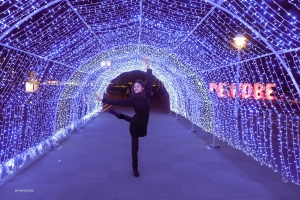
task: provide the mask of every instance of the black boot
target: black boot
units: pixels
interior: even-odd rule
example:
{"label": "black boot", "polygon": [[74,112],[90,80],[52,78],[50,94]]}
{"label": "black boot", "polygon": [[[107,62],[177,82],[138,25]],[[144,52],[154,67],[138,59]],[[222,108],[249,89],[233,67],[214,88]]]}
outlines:
{"label": "black boot", "polygon": [[109,108],[108,111],[109,113],[115,115],[117,118],[122,119],[124,118],[122,117],[123,115],[117,111],[111,108]]}
{"label": "black boot", "polygon": [[133,169],[133,176],[138,177],[139,177],[139,174],[138,169]]}

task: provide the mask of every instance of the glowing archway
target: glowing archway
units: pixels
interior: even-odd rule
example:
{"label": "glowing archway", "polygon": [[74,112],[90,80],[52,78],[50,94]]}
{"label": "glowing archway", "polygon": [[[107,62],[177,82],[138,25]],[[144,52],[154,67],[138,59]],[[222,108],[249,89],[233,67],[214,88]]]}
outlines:
{"label": "glowing archway", "polygon": [[[77,126],[77,123],[82,123],[82,118],[86,119],[90,117],[78,115],[79,111],[83,104],[81,100],[84,96],[85,101],[83,105],[88,105],[87,114],[99,112],[100,106],[95,100],[92,94],[97,91],[101,94],[105,91],[111,80],[120,74],[127,71],[138,70],[144,71],[145,67],[141,59],[141,52],[148,56],[152,62],[153,74],[163,82],[170,95],[170,105],[172,110],[183,115],[208,132],[213,132],[213,113],[211,100],[206,86],[198,76],[192,77],[188,74],[195,74],[192,69],[179,59],[162,50],[147,46],[140,46],[139,51],[135,45],[106,50],[94,58],[88,63],[82,66],[78,72],[75,72],[70,79],[70,83],[78,83],[75,85],[67,85],[62,93],[58,107],[57,114],[57,129],[61,133],[70,128]],[[112,61],[112,66],[107,68],[100,65],[103,60]],[[168,61],[161,60],[159,56],[168,57]],[[83,74],[79,71],[87,71],[91,72],[88,74]]]}

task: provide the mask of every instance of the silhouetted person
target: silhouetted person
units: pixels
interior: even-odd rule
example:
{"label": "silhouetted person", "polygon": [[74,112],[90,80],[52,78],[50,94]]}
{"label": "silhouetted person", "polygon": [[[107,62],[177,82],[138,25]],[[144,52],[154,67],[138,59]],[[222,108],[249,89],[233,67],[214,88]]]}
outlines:
{"label": "silhouetted person", "polygon": [[159,99],[158,95],[159,97],[158,91],[159,93],[158,88],[157,86],[153,88],[154,98],[154,99],[158,100]]}
{"label": "silhouetted person", "polygon": [[122,87],[121,90],[121,96],[123,100],[124,98],[125,90],[126,89]]}
{"label": "silhouetted person", "polygon": [[127,100],[130,96],[131,91],[130,93],[130,87],[128,86],[126,90],[126,98]]}

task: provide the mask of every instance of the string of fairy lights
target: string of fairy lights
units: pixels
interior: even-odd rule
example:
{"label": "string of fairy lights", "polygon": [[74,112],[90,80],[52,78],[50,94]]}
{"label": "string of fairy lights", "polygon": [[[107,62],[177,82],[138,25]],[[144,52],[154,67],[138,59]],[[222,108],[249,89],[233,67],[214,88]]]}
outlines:
{"label": "string of fairy lights", "polygon": [[[101,103],[95,101],[92,94],[97,91],[100,95],[104,92],[111,80],[123,72],[135,70],[145,71],[145,66],[141,59],[144,54],[150,58],[154,75],[163,82],[169,94],[171,110],[185,117],[206,131],[214,134],[220,139],[251,156],[257,161],[282,174],[282,180],[300,184],[299,172],[300,166],[299,104],[300,52],[299,19],[288,10],[288,6],[299,11],[299,1],[289,1],[284,3],[273,0],[267,1],[245,0],[192,0],[188,1],[172,0],[89,0],[13,1],[0,1],[0,128],[0,180],[4,179],[25,163],[28,156],[32,158],[55,144],[71,130],[84,124],[98,113],[102,107]],[[274,100],[249,98],[237,98],[238,117],[234,117],[235,99],[227,97],[231,90],[230,85],[236,82],[236,74],[238,66],[240,70],[238,82],[244,85],[249,84],[247,94],[251,96],[250,86],[254,88],[256,83],[261,83],[265,89],[267,83],[274,83]],[[233,38],[240,34],[247,38],[245,47],[238,52],[233,43]],[[218,89],[209,90],[210,83],[224,83],[222,98]]]}

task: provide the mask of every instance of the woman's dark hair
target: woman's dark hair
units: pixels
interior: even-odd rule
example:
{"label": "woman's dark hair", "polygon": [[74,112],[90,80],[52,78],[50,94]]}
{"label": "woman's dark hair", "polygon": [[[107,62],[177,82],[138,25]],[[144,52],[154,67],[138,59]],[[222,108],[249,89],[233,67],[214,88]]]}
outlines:
{"label": "woman's dark hair", "polygon": [[146,84],[141,80],[136,80],[132,86],[131,89],[131,93],[133,96],[138,95],[141,93],[137,94],[135,93],[134,90],[134,85],[135,83],[139,83],[144,89],[142,92],[146,91],[145,90]]}
{"label": "woman's dark hair", "polygon": [[139,83],[144,89],[146,85],[142,80],[136,80],[133,85],[133,88],[135,83]]}

